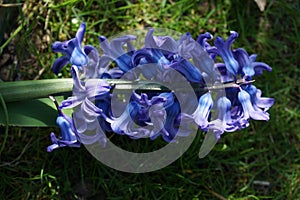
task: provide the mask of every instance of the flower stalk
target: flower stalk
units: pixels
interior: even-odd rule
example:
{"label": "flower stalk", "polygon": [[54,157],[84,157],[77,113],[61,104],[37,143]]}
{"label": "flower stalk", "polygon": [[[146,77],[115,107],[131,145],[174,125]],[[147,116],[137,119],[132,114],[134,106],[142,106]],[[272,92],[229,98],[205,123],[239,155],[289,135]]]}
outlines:
{"label": "flower stalk", "polygon": [[[48,79],[42,80],[24,81],[8,82],[4,82],[0,83],[0,94],[2,94],[3,98],[7,103],[12,102],[49,97],[47,96],[63,93],[67,93],[72,92],[73,85],[73,80],[70,78],[66,78],[62,79]],[[158,82],[145,80],[139,80],[133,81],[118,79],[102,79],[106,81],[111,85],[114,86],[114,90],[140,90],[145,91],[147,90],[165,92],[170,92],[170,90]],[[208,90],[216,90],[235,87],[239,87],[241,85],[251,83],[256,80],[247,81],[242,79],[238,79],[235,84],[234,82],[228,83],[210,85],[203,87],[195,87],[194,90],[196,92],[204,92]],[[178,91],[186,89],[184,88],[180,88],[180,82],[173,82],[174,85],[177,85]]]}

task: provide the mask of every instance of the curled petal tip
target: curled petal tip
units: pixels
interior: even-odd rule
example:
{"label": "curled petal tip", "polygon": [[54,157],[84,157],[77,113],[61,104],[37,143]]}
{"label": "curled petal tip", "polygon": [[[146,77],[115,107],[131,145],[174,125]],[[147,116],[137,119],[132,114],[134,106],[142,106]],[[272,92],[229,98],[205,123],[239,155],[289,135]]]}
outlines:
{"label": "curled petal tip", "polygon": [[213,37],[213,35],[211,33],[207,32],[203,34],[205,35],[207,39],[212,39]]}
{"label": "curled petal tip", "polygon": [[99,41],[102,42],[106,40],[107,38],[104,36],[98,36]]}
{"label": "curled petal tip", "polygon": [[230,31],[230,36],[233,38],[237,38],[238,36],[238,32],[234,31]]}
{"label": "curled petal tip", "polygon": [[216,36],[214,43],[215,45],[222,44],[224,43],[224,39],[220,36]]}
{"label": "curled petal tip", "polygon": [[85,30],[86,29],[86,25],[83,21],[80,25],[80,28]]}
{"label": "curled petal tip", "polygon": [[57,144],[54,144],[47,147],[47,152],[49,152],[49,153],[53,151],[55,149],[59,147]]}
{"label": "curled petal tip", "polygon": [[86,24],[85,23],[81,23],[78,30],[76,34],[76,38],[80,41],[78,42],[82,42],[83,40],[84,35],[86,30]]}

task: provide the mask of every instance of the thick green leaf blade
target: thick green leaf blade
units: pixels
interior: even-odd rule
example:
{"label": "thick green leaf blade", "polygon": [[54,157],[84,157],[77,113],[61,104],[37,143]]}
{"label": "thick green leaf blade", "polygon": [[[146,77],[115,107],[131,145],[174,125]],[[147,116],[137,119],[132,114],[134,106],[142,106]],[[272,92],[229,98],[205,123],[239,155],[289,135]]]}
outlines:
{"label": "thick green leaf blade", "polygon": [[[35,127],[52,127],[56,126],[57,110],[53,102],[48,98],[42,98],[40,99],[36,99],[17,102],[10,102],[6,104],[7,109],[8,113],[8,122],[9,126]],[[0,107],[0,125],[5,125],[6,122],[4,112],[2,107]],[[70,115],[73,109],[64,110],[64,114]],[[63,100],[62,96],[56,98],[59,102]]]}
{"label": "thick green leaf blade", "polygon": [[34,99],[47,97],[50,95],[66,92],[71,92],[72,90],[73,84],[73,80],[69,78],[67,79],[56,79],[34,80],[25,81],[7,82],[1,82],[0,85],[0,91],[6,103],[7,102],[21,101],[29,99]]}

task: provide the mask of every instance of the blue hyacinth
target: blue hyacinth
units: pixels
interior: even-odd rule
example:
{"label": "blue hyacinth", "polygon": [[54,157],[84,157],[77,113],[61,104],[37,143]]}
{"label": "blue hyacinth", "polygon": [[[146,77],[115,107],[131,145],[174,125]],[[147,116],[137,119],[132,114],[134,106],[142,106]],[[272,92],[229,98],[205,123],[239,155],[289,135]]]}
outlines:
{"label": "blue hyacinth", "polygon": [[[52,132],[51,136],[53,145],[48,147],[48,151],[65,146],[76,146],[98,142],[105,146],[107,133],[113,132],[120,135],[125,135],[133,139],[146,138],[154,139],[161,137],[168,142],[176,141],[178,137],[188,136],[191,132],[190,128],[179,129],[180,124],[188,127],[190,123],[197,125],[201,130],[206,131],[212,130],[217,141],[224,132],[232,132],[249,126],[249,119],[269,121],[268,109],[275,103],[273,98],[261,97],[262,91],[253,85],[253,77],[262,74],[263,70],[271,71],[271,67],[264,63],[255,61],[257,55],[249,55],[243,48],[233,49],[232,44],[238,36],[237,32],[231,31],[227,40],[217,36],[212,45],[208,42],[214,38],[210,33],[201,34],[195,41],[188,32],[176,40],[170,36],[154,36],[155,30],[151,28],[147,34],[142,48],[136,49],[132,43],[137,37],[132,35],[121,36],[110,41],[104,36],[99,36],[100,47],[102,51],[101,56],[95,47],[87,45],[82,48],[81,44],[85,30],[85,24],[81,24],[75,38],[64,42],[54,42],[53,51],[65,54],[54,62],[52,70],[57,73],[70,62],[72,75],[74,81],[73,90],[73,95],[61,103],[58,108],[59,112],[57,123],[61,130],[61,139],[57,139]],[[112,100],[118,98],[111,92],[116,88],[107,80],[120,78],[132,81],[139,81],[140,77],[148,81],[157,80],[166,83],[175,84],[181,81],[188,81],[194,88],[198,104],[190,107],[190,112],[183,112],[177,96],[171,91],[152,91],[140,89],[133,90],[126,105],[122,105],[122,99],[118,102],[123,106],[112,106]],[[74,108],[72,119],[62,114],[61,109]],[[121,108],[117,112],[113,111],[113,107]],[[188,96],[183,91],[182,95],[188,100]],[[212,110],[217,111],[217,115],[213,116]],[[173,70],[179,73],[174,75]],[[157,66],[152,69],[151,65]]]}

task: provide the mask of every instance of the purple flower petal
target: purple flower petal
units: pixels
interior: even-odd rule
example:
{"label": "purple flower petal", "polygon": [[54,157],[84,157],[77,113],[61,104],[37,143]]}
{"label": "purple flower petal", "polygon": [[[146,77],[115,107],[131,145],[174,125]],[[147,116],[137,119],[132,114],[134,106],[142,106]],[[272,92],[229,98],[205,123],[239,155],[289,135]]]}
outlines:
{"label": "purple flower petal", "polygon": [[71,56],[71,52],[69,52],[69,45],[70,41],[60,42],[61,41],[57,41],[53,43],[52,46],[52,51],[62,53],[69,57]]}
{"label": "purple flower petal", "polygon": [[153,37],[155,41],[155,42],[159,49],[160,49],[167,52],[171,53],[175,53],[177,50],[177,43],[172,37],[168,36],[155,36]]}
{"label": "purple flower petal", "polygon": [[110,46],[111,50],[115,51],[113,52],[116,56],[117,57],[118,57],[125,53],[123,49],[124,44],[131,44],[132,39],[133,40],[136,40],[136,36],[130,35],[126,35],[124,36],[118,37],[114,39],[110,42]]}
{"label": "purple flower petal", "polygon": [[233,124],[233,120],[231,117],[231,104],[230,100],[226,97],[220,97],[217,102],[218,117],[217,119],[210,122],[209,125],[209,129],[212,129],[217,139],[219,139],[221,135],[222,135],[224,131],[231,132],[233,131],[231,130],[236,130],[239,128],[238,126]]}
{"label": "purple flower petal", "polygon": [[262,93],[260,89],[257,89],[255,101],[255,103],[258,107],[266,109],[270,108],[274,103],[274,99],[273,98],[261,97]]}
{"label": "purple flower petal", "polygon": [[63,67],[69,63],[69,58],[66,56],[62,56],[55,60],[52,66],[52,70],[57,76],[58,74]]}
{"label": "purple flower petal", "polygon": [[213,66],[214,66],[214,62],[200,44],[193,39],[189,33],[187,33],[180,38],[178,42],[179,43],[178,48],[178,54],[182,57],[188,60],[188,59],[192,58],[194,66],[201,72],[205,72],[208,76],[214,79],[216,79],[216,75]]}
{"label": "purple flower petal", "polygon": [[[180,111],[180,107],[178,102],[174,102],[170,107],[166,108],[164,108],[166,112],[166,116],[165,120],[163,115],[161,115],[160,119],[164,122],[163,128],[162,129],[162,124],[160,124],[159,128],[153,130],[150,136],[151,141],[152,140],[156,138],[160,135],[161,135],[164,140],[168,142],[174,142],[178,129],[178,127],[176,127],[176,123],[178,116],[179,118]],[[161,111],[161,113],[164,114],[164,111]]]}
{"label": "purple flower petal", "polygon": [[[139,109],[139,107],[137,103],[135,102],[131,102],[127,107],[120,117],[113,119],[111,123],[111,127],[114,132],[118,134],[123,135],[125,134],[130,136],[131,135],[133,134],[131,130],[132,126],[134,123],[134,122],[131,116],[134,115],[136,115]],[[136,134],[138,133],[133,133]]]}
{"label": "purple flower petal", "polygon": [[79,29],[77,30],[76,37],[79,43],[81,43],[83,40],[86,29],[86,27],[85,23],[81,23]]}
{"label": "purple flower petal", "polygon": [[[98,74],[98,79],[100,76],[100,78],[104,75],[102,74],[108,73],[108,69],[110,64],[111,64],[112,60],[111,58],[105,55],[102,55],[99,59]],[[114,67],[113,69],[115,69]]]}
{"label": "purple flower petal", "polygon": [[62,102],[60,108],[73,108],[82,103],[85,98],[87,98],[92,101],[96,99],[98,99],[102,97],[100,96],[105,96],[110,91],[111,87],[105,80],[89,79],[85,82],[84,82],[79,79],[79,75],[78,70],[77,68],[72,66],[72,76],[74,85],[73,86],[73,96],[70,97]]}
{"label": "purple flower petal", "polygon": [[176,61],[172,63],[169,67],[174,69],[179,72],[190,82],[198,83],[202,83],[204,82],[201,74],[199,70],[189,62],[185,59],[179,59],[179,61]]}
{"label": "purple flower petal", "polygon": [[207,93],[201,96],[199,100],[198,106],[196,110],[192,115],[194,119],[196,124],[201,127],[201,129],[205,130],[208,126],[208,118],[211,110],[213,106],[213,101],[209,91]]}
{"label": "purple flower petal", "polygon": [[256,106],[265,110],[265,111],[269,109],[274,103],[274,99],[272,98],[261,97],[262,92],[253,85],[248,85],[250,86],[245,87],[245,90],[249,93],[251,100],[252,104]]}
{"label": "purple flower petal", "polygon": [[127,47],[128,45],[130,50],[132,45],[131,45],[130,41],[136,39],[136,37],[131,35],[125,35],[127,36],[122,36],[114,39],[109,43],[105,36],[99,36],[100,46],[103,51],[104,55],[110,57],[118,66],[122,71],[126,72],[132,68],[131,61],[131,57],[129,53],[125,53],[123,49],[124,44],[127,44]]}
{"label": "purple flower petal", "polygon": [[242,71],[244,76],[251,77],[255,75],[255,73],[254,68],[252,64],[248,54],[244,49],[240,48],[233,51],[233,54],[236,60],[237,60]]}
{"label": "purple flower petal", "polygon": [[54,133],[52,133],[50,134],[51,140],[53,144],[47,147],[47,151],[50,152],[51,152],[55,149],[67,146],[72,147],[80,147],[80,143],[77,139],[76,133],[74,132],[73,124],[68,121],[64,116],[58,116],[56,120],[56,122],[59,127],[61,131],[60,135],[61,139],[57,139]]}
{"label": "purple flower petal", "polygon": [[227,69],[231,74],[236,75],[238,75],[237,74],[239,67],[238,63],[235,59],[233,55],[231,50],[231,46],[234,41],[238,36],[238,33],[234,31],[231,31],[230,34],[229,38],[225,41],[220,37],[219,36],[215,39],[214,43],[217,49],[219,54],[222,58],[225,64]]}
{"label": "purple flower petal", "polygon": [[150,138],[153,139],[159,136],[159,132],[160,134],[163,130],[164,132],[164,127],[167,115],[166,111],[162,104],[156,104],[151,107],[149,111],[149,117],[151,120],[152,125],[153,123],[153,129],[150,134]]}
{"label": "purple flower petal", "polygon": [[[58,42],[53,43],[52,48],[53,51],[63,53],[69,60],[71,64],[76,66],[80,69],[84,66],[88,64],[88,58],[83,49],[81,46],[81,42],[82,42],[85,31],[85,25],[86,24],[82,23],[79,28],[76,34],[76,37],[70,40],[62,42],[56,41]],[[60,65],[60,67],[55,67],[54,73],[55,71],[56,75],[59,71],[63,66],[64,65]],[[62,60],[60,60],[56,62],[60,62]]]}
{"label": "purple flower petal", "polygon": [[204,49],[208,49],[212,47],[211,46],[207,41],[207,40],[211,40],[213,37],[213,35],[208,32],[207,32],[203,34],[201,34],[198,36],[197,41]]}
{"label": "purple flower petal", "polygon": [[85,78],[95,78],[99,76],[99,71],[100,71],[99,67],[99,63],[100,59],[98,51],[96,48],[90,45],[87,45],[83,47],[85,53],[88,57],[89,62],[88,63],[84,69],[84,72]]}
{"label": "purple flower petal", "polygon": [[268,65],[262,62],[253,62],[252,64],[255,71],[255,75],[261,75],[265,69],[267,71],[272,71],[272,68]]}
{"label": "purple flower petal", "polygon": [[245,119],[249,119],[250,117],[253,119],[260,120],[264,120],[268,121],[269,119],[269,114],[259,109],[257,109],[254,107],[253,106],[250,99],[250,96],[246,91],[242,90],[238,93],[238,98],[242,106],[243,110],[244,117]]}
{"label": "purple flower petal", "polygon": [[98,121],[98,117],[102,115],[103,114],[102,110],[97,107],[87,98],[86,97],[79,109],[75,110],[73,114],[74,124],[77,130],[79,139],[81,143],[86,144],[92,144],[98,142],[104,147],[106,143],[106,137]]}
{"label": "purple flower petal", "polygon": [[232,74],[228,73],[226,66],[224,63],[216,63],[215,66],[216,70],[220,73],[219,75],[221,83],[225,83],[234,81],[234,78]]}
{"label": "purple flower petal", "polygon": [[157,50],[158,46],[155,41],[153,37],[153,35],[154,29],[149,29],[149,30],[146,35],[145,40],[145,48],[156,48]]}
{"label": "purple flower petal", "polygon": [[81,45],[77,39],[73,39],[72,43],[71,41],[70,44],[70,45],[73,50],[71,53],[70,62],[71,64],[76,66],[80,68],[88,64],[88,59],[87,55],[86,55],[81,47]]}
{"label": "purple flower petal", "polygon": [[109,76],[109,78],[116,79],[121,78],[123,76],[124,72],[125,71],[123,71],[119,68],[115,67],[117,68],[113,68],[109,70],[106,74],[106,76]]}

